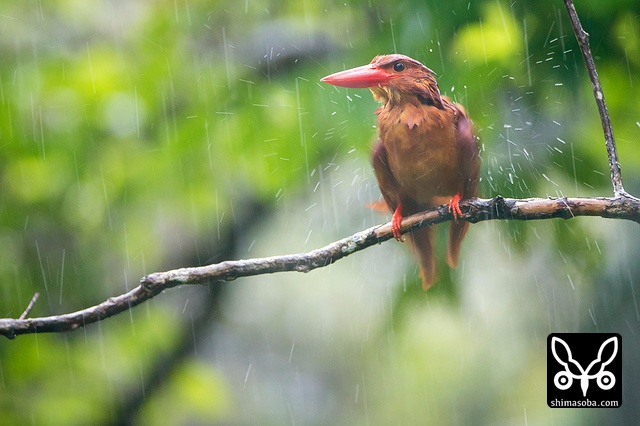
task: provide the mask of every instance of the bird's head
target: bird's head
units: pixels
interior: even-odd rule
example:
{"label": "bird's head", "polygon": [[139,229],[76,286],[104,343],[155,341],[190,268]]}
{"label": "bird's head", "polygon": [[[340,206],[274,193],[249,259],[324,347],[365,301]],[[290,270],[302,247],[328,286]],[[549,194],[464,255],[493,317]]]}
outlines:
{"label": "bird's head", "polygon": [[377,56],[367,65],[332,74],[321,79],[322,82],[342,87],[353,88],[369,88],[372,92],[375,99],[385,104],[394,105],[409,101],[434,106],[440,109],[445,109],[443,104],[435,77],[435,73],[418,61],[405,55],[397,54]]}

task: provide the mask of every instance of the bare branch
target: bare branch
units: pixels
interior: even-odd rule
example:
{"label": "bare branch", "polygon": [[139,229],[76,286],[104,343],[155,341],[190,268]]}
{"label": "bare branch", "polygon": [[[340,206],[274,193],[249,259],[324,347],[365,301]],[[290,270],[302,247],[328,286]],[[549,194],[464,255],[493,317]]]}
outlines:
{"label": "bare branch", "polygon": [[[12,339],[21,334],[70,331],[126,311],[170,288],[181,285],[202,284],[234,280],[238,278],[286,271],[308,272],[314,269],[327,266],[349,255],[392,238],[391,222],[365,230],[307,253],[223,262],[202,267],[184,268],[151,274],[142,278],[139,286],[126,293],[89,308],[72,313],[36,318],[0,319],[0,334]],[[640,200],[631,197],[561,198],[506,199],[499,196],[492,199],[476,199],[460,202],[463,213],[462,219],[474,222],[497,219],[516,220],[529,220],[559,218],[569,219],[578,216],[597,216],[605,218],[625,219],[640,223]],[[401,225],[401,232],[406,233],[416,228],[452,220],[447,204],[439,207],[405,218]]]}
{"label": "bare branch", "polygon": [[24,311],[19,318],[20,319],[25,319],[29,314],[31,310],[37,301],[41,293],[37,292],[36,292],[32,298],[30,302]]}
{"label": "bare branch", "polygon": [[591,82],[604,133],[606,148],[608,156],[611,176],[615,196],[629,196],[625,191],[623,187],[621,175],[621,169],[611,123],[609,112],[605,101],[604,94],[589,45],[589,34],[583,29],[572,0],[564,0],[574,32],[582,53]]}

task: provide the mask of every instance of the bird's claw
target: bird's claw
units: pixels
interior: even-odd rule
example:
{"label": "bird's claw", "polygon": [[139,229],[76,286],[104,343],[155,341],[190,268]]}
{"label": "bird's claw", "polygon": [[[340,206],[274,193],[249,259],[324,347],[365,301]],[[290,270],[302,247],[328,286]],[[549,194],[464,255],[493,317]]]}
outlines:
{"label": "bird's claw", "polygon": [[453,216],[455,222],[456,221],[457,222],[459,217],[462,216],[462,212],[459,206],[459,202],[462,198],[460,193],[456,193],[452,199],[449,204],[449,209]]}
{"label": "bird's claw", "polygon": [[391,225],[393,237],[400,242],[404,241],[400,228],[401,228],[402,214],[402,205],[398,205],[392,217]]}

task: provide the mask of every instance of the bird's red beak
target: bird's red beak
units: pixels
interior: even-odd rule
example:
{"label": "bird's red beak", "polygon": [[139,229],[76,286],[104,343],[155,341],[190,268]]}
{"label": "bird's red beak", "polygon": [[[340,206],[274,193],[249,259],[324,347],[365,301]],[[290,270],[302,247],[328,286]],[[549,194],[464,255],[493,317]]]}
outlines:
{"label": "bird's red beak", "polygon": [[374,65],[370,64],[355,68],[332,74],[321,79],[321,81],[335,86],[351,88],[367,88],[382,85],[386,85],[391,79],[397,76],[381,69]]}

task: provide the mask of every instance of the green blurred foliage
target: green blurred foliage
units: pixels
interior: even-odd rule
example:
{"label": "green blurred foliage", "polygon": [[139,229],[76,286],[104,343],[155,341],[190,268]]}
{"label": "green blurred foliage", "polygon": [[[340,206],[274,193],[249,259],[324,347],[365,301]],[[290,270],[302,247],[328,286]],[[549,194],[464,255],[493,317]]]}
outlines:
{"label": "green blurred foliage", "polygon": [[[36,291],[43,293],[31,316],[71,312],[132,288],[144,273],[216,260],[216,248],[248,199],[284,210],[322,185],[330,167],[351,161],[354,152],[365,165],[375,130],[374,102],[366,91],[336,89],[317,82],[325,74],[369,62],[375,54],[397,51],[416,57],[437,72],[442,92],[464,105],[473,118],[483,151],[481,195],[518,197],[609,195],[611,191],[601,128],[581,58],[561,1],[513,2],[487,0],[435,2],[411,1],[290,1],[86,2],[72,0],[55,2],[3,2],[0,25],[0,217],[0,316],[18,317]],[[341,336],[348,357],[337,347],[317,362],[332,371],[327,382],[339,383],[336,398],[353,398],[353,380],[370,399],[364,416],[357,397],[352,405],[333,402],[332,411],[316,423],[409,423],[430,418],[434,423],[521,423],[523,407],[544,389],[544,364],[523,347],[514,352],[523,358],[497,377],[483,367],[500,341],[500,332],[482,328],[470,343],[461,312],[466,309],[461,273],[448,271],[442,264],[440,285],[428,294],[420,292],[413,266],[398,284],[379,328],[384,349]],[[0,343],[0,408],[2,424],[78,424],[110,422],[128,388],[139,386],[158,353],[169,352],[179,337],[175,308],[157,303],[72,334],[27,336]],[[640,152],[634,144],[640,133],[638,102],[640,95],[640,20],[635,0],[578,2],[577,9],[589,34],[615,128],[627,191],[639,194]],[[597,283],[613,276],[612,259],[597,242],[607,238],[597,224],[578,221],[494,224],[489,235],[509,261],[540,274],[585,286],[574,303],[597,304]],[[246,422],[260,410],[243,409],[244,402],[213,364],[194,360],[181,365],[170,377],[169,384],[151,398],[136,419],[142,424],[196,424]],[[548,411],[539,398],[528,415],[538,423],[581,422],[583,415]],[[614,284],[613,307],[633,288],[632,269]],[[553,315],[559,327],[583,328],[584,317],[567,319],[562,312]],[[542,319],[520,294],[522,310],[505,314]],[[543,338],[549,330],[537,323],[519,327]],[[367,202],[368,180],[355,196],[358,206]],[[478,395],[478,390],[509,382],[512,386]],[[427,334],[422,326],[437,323],[438,329]],[[429,342],[456,341],[445,349]],[[449,352],[464,353],[464,364]],[[327,232],[323,244],[336,236]]]}

